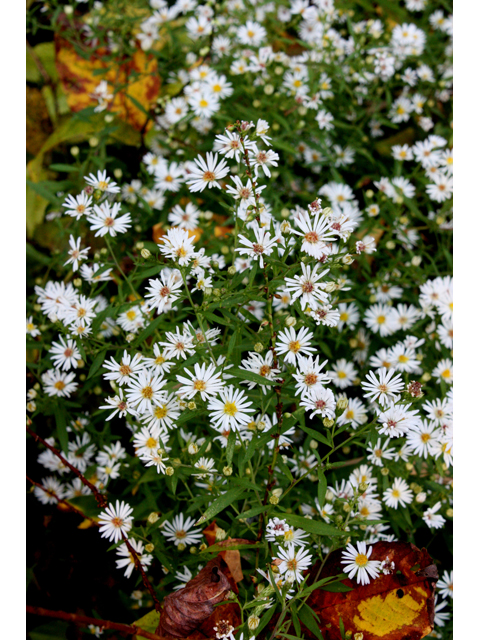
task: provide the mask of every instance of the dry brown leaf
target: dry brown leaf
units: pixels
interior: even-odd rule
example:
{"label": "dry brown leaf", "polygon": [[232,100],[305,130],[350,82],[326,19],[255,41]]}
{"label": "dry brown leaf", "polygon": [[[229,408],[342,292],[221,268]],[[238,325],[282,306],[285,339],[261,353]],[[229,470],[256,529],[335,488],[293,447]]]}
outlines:
{"label": "dry brown leaf", "polygon": [[[188,582],[184,588],[167,596],[163,602],[163,608],[157,633],[178,638],[186,638],[205,624],[213,614],[214,620],[218,620],[215,606],[226,599],[231,590],[237,591],[235,582],[231,575],[227,565],[219,555],[206,565],[197,576]],[[225,619],[232,615],[238,605],[234,603],[226,603],[223,613]]]}

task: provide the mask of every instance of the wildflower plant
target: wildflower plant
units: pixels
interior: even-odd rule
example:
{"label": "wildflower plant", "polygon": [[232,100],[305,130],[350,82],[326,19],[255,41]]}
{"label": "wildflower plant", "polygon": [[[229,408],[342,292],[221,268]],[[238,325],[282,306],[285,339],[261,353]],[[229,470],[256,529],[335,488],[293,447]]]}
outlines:
{"label": "wildflower plant", "polygon": [[[420,0],[390,3],[377,13],[367,2],[219,2],[202,4],[192,0],[138,2],[141,10],[122,13],[124,1],[78,4],[75,20],[53,21],[63,11],[56,1],[42,15],[34,2],[29,15],[31,30],[47,14],[52,30],[89,51],[104,47],[104,64],[114,68],[140,51],[156,61],[162,93],[147,114],[135,163],[130,148],[112,137],[121,120],[114,106],[119,87],[99,76],[93,104],[71,118],[100,123],[95,146],[84,142],[72,160],[55,166],[69,178],[56,187],[38,181],[34,187],[50,198],[43,227],[54,229],[57,247],[48,260],[41,245],[29,251],[34,282],[27,304],[28,434],[39,445],[38,460],[46,475],[33,481],[33,493],[47,508],[59,504],[84,516],[105,540],[105,556],[94,561],[114,564],[131,582],[136,602],[146,598],[156,607],[162,597],[179,589],[213,557],[202,530],[214,520],[226,537],[251,541],[241,552],[243,572],[251,578],[238,584],[242,624],[221,637],[257,636],[277,612],[274,632],[299,636],[299,619],[310,625],[306,576],[318,561],[315,584],[322,586],[321,569],[332,550],[342,550],[343,577],[365,585],[391,569],[388,558],[370,561],[371,545],[380,540],[429,544],[443,569],[439,610],[450,606],[454,586],[446,546],[451,550],[453,438],[453,287],[451,255],[453,153],[451,147],[451,15]],[[444,610],[437,625],[449,624]]]}

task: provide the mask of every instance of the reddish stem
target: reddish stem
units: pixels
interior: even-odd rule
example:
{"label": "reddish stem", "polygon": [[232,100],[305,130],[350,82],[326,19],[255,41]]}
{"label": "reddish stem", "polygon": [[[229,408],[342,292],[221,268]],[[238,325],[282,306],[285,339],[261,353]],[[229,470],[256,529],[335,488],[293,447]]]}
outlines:
{"label": "reddish stem", "polygon": [[85,616],[61,611],[55,611],[27,605],[26,612],[31,614],[63,620],[83,626],[91,624],[99,627],[103,629],[112,629],[126,634],[139,636],[153,640],[167,640],[163,637],[149,632],[139,628],[134,625],[129,625]]}
{"label": "reddish stem", "polygon": [[80,479],[82,483],[90,489],[94,495],[97,502],[102,509],[108,505],[107,497],[98,491],[97,487],[87,480],[79,470],[69,462],[64,457],[58,450],[47,442],[27,426],[26,427],[27,432],[36,440],[40,442],[57,456],[62,462],[66,466]]}

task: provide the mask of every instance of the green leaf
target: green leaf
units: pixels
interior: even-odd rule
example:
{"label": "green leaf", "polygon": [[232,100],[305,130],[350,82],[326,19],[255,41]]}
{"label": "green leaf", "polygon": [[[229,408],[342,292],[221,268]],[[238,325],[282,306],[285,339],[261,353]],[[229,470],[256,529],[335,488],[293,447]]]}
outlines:
{"label": "green leaf", "polygon": [[140,344],[148,337],[152,334],[164,319],[162,315],[160,315],[156,318],[140,333],[135,342],[136,347]]}
{"label": "green leaf", "polygon": [[261,505],[252,508],[239,514],[239,515],[235,516],[235,519],[245,519],[254,517],[264,512],[267,513],[273,509],[273,505]]}
{"label": "green leaf", "polygon": [[73,165],[71,165],[60,163],[50,164],[49,168],[54,171],[61,172],[69,173],[72,172],[79,172],[80,170],[79,168]]}
{"label": "green leaf", "polygon": [[271,514],[281,518],[286,518],[288,523],[294,526],[302,529],[307,532],[323,536],[342,536],[346,535],[345,532],[339,530],[332,526],[325,523],[293,514]]}
{"label": "green leaf", "polygon": [[202,311],[202,315],[211,322],[223,325],[224,326],[231,326],[231,322],[223,319],[210,312],[204,311]]}
{"label": "green leaf", "polygon": [[274,386],[276,383],[250,371],[245,370],[240,368],[232,368],[228,370],[228,374],[233,376],[237,378],[248,380],[256,383],[270,386]]}
{"label": "green leaf", "polygon": [[228,436],[226,453],[227,465],[231,467],[233,456],[236,440],[236,433],[232,428]]}
{"label": "green leaf", "polygon": [[98,353],[94,359],[90,368],[87,378],[87,380],[94,376],[100,368],[104,361],[107,350],[108,349],[102,349],[102,350],[98,352]]}
{"label": "green leaf", "polygon": [[27,259],[31,259],[41,264],[46,265],[50,265],[52,261],[52,257],[47,255],[43,254],[34,248],[31,244],[27,242],[26,245],[26,251]]}
{"label": "green leaf", "polygon": [[340,593],[352,591],[354,589],[338,581],[336,582],[324,585],[320,588],[325,591],[336,593]]}
{"label": "green leaf", "polygon": [[292,603],[291,607],[292,615],[292,619],[295,631],[298,637],[300,638],[302,634],[301,633],[301,628],[300,623],[299,621],[296,607],[294,603]]}
{"label": "green leaf", "polygon": [[61,200],[55,195],[46,187],[41,183],[37,183],[27,179],[26,183],[28,187],[34,191],[43,198],[58,207],[61,203]]}
{"label": "green leaf", "polygon": [[318,476],[318,489],[317,487],[318,495],[318,501],[321,508],[323,507],[325,501],[325,497],[327,489],[327,481],[325,476],[323,472],[320,468],[317,468]]}
{"label": "green leaf", "polygon": [[198,520],[196,524],[202,523],[216,515],[222,511],[230,505],[236,500],[242,496],[242,494],[246,493],[246,489],[242,487],[237,487],[228,491],[215,500],[207,509],[200,519]]}
{"label": "green leaf", "polygon": [[331,443],[328,441],[326,437],[310,428],[304,426],[300,424],[300,428],[311,437],[316,440],[321,442],[326,445],[326,446],[331,447]]}
{"label": "green leaf", "polygon": [[299,616],[301,620],[304,624],[315,636],[319,640],[323,640],[323,636],[319,628],[319,621],[317,622],[315,613],[313,611],[306,603],[299,611]]}
{"label": "green leaf", "polygon": [[[134,625],[143,630],[154,634],[158,626],[160,617],[160,613],[155,610],[153,610],[148,613],[138,620],[134,622]],[[141,640],[141,636],[136,636],[135,634],[134,638]]]}

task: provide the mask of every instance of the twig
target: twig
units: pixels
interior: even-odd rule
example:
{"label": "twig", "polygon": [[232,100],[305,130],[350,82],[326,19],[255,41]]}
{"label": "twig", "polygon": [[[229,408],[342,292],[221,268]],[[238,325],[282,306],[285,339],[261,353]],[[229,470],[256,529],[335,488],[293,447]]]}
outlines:
{"label": "twig", "polygon": [[[95,526],[100,526],[99,522],[88,516],[67,501],[56,496],[57,495],[51,494],[56,499],[58,503],[64,505],[67,510],[75,513],[81,516],[86,519],[90,520]],[[40,483],[33,480],[26,474],[26,479],[33,485],[45,491],[45,487]]]}
{"label": "twig", "polygon": [[140,571],[145,588],[146,587],[153,599],[156,611],[160,613],[162,609],[161,605],[155,593],[153,586],[148,579],[139,557],[137,553],[129,541],[127,536],[122,532],[122,537],[134,561],[135,567]]}
{"label": "twig", "polygon": [[39,441],[56,455],[62,462],[66,466],[77,475],[84,485],[86,485],[93,493],[97,502],[102,509],[107,506],[108,502],[105,496],[101,493],[98,490],[92,483],[87,480],[79,470],[64,458],[58,450],[47,442],[27,426],[26,427],[27,432],[36,440]]}
{"label": "twig", "polygon": [[31,614],[64,620],[79,625],[87,625],[91,624],[99,627],[103,629],[111,629],[119,631],[129,635],[135,635],[154,640],[167,640],[163,637],[152,633],[139,628],[134,625],[129,625],[85,616],[61,611],[55,611],[38,607],[26,605],[26,612]]}

